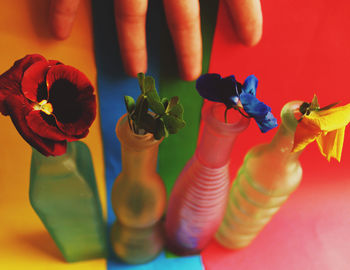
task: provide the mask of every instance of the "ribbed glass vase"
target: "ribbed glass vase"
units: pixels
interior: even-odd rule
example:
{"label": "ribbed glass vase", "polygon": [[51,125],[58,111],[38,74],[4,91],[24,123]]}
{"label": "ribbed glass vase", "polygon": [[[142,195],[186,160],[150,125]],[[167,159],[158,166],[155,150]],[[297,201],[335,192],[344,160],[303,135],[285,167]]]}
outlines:
{"label": "ribbed glass vase", "polygon": [[114,183],[111,196],[113,209],[117,218],[112,228],[111,235],[112,246],[115,253],[123,262],[134,264],[143,263],[151,260],[159,254],[164,245],[163,232],[160,220],[164,213],[166,201],[166,190],[163,182],[156,170],[157,166],[158,147],[162,140],[155,140],[152,134],[138,135],[131,131],[126,114],[118,121],[116,129],[117,136],[121,144],[122,170]]}
{"label": "ribbed glass vase", "polygon": [[46,157],[33,149],[31,162],[30,183],[30,201],[32,206],[44,224],[53,239],[63,255],[66,261],[71,262],[98,258],[107,256],[107,252],[106,229],[98,193],[91,156],[88,147],[82,142],[69,142],[66,154],[54,157]]}
{"label": "ribbed glass vase", "polygon": [[291,151],[293,147],[295,130],[297,125],[297,121],[295,116],[301,104],[298,100],[285,104],[281,112],[282,123],[279,128],[271,143],[259,145],[252,148],[247,154],[234,182],[230,191],[229,199],[225,215],[222,223],[216,235],[217,241],[225,247],[235,249],[244,247],[250,244],[251,242],[269,221],[300,183],[302,175],[302,169],[298,158],[301,152],[295,153]]}
{"label": "ribbed glass vase", "polygon": [[202,110],[202,119],[203,129],[195,152],[193,156],[188,162],[179,176],[172,191],[168,206],[166,218],[166,229],[167,245],[172,252],[181,255],[186,255],[199,253],[209,242],[212,238],[221,222],[226,206],[229,187],[229,164],[231,151],[237,136],[247,128],[249,124],[249,120],[234,110],[229,110],[227,124],[224,120],[225,105],[217,103],[210,103]]}

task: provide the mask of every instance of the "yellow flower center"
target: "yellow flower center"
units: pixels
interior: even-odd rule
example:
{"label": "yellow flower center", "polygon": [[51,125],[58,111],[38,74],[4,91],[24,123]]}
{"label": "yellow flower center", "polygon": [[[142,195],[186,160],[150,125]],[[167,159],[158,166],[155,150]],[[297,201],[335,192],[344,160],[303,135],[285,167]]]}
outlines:
{"label": "yellow flower center", "polygon": [[33,108],[35,109],[33,110],[40,110],[47,114],[48,115],[49,115],[53,112],[53,108],[51,103],[50,102],[49,104],[47,100],[44,100],[40,101],[41,102],[35,104]]}

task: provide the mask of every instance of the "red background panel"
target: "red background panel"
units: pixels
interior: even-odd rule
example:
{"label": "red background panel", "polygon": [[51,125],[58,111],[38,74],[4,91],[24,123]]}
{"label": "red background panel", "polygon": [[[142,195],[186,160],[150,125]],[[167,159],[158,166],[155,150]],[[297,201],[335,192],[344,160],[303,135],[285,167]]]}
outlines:
{"label": "red background panel", "polygon": [[[210,72],[215,72],[225,76],[234,74],[241,83],[250,74],[256,75],[259,80],[257,97],[271,107],[280,124],[279,113],[284,104],[292,100],[311,101],[314,93],[318,96],[321,107],[340,100],[340,106],[350,102],[348,77],[350,79],[350,1],[340,0],[335,2],[323,0],[288,0],[280,1],[264,0],[262,4],[264,21],[263,38],[256,47],[247,48],[239,44],[224,5],[220,3],[217,25],[212,52]],[[303,177],[301,185],[250,246],[242,250],[232,251],[222,248],[214,241],[202,254],[207,269],[350,269],[350,131],[347,127],[341,164],[334,160],[329,163],[319,152],[315,142],[305,149],[300,158],[303,168]],[[270,141],[277,129],[264,134],[260,133],[256,124],[251,122],[250,127],[237,140],[232,156],[232,172],[234,176],[246,152],[256,144]]]}

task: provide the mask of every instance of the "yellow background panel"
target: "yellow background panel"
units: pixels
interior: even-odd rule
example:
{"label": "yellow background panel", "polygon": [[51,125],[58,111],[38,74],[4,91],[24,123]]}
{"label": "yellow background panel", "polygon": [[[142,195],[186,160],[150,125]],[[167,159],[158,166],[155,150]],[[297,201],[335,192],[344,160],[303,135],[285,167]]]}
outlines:
{"label": "yellow background panel", "polygon": [[[87,270],[91,269],[98,270],[106,269],[106,261],[103,259],[69,264],[64,261],[59,251],[30,205],[28,196],[29,186],[29,176],[31,153],[31,148],[20,136],[14,127],[9,117],[0,116],[0,269],[8,270],[17,269],[35,270],[46,269],[51,270],[62,269]],[[50,35],[47,22],[48,18],[48,1],[42,0],[13,0],[11,1],[1,1],[0,18],[0,74],[7,70],[18,59],[23,57],[27,54],[38,53],[49,59],[55,59],[79,69],[87,75],[96,87],[96,72],[93,49],[91,7],[89,1],[85,0],[81,2],[71,37],[64,41],[57,41]],[[99,119],[96,119],[85,142],[89,145],[93,158],[101,200],[104,210],[106,207],[102,146],[101,141]]]}

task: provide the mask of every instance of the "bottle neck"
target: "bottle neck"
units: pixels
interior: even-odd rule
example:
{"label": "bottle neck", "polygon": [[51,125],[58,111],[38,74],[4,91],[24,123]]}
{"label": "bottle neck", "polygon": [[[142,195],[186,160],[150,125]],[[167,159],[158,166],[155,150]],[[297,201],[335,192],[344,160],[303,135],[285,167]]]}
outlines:
{"label": "bottle neck", "polygon": [[140,151],[136,151],[131,147],[127,145],[121,145],[122,165],[122,169],[123,173],[127,174],[129,179],[134,179],[136,180],[145,179],[144,174],[151,172],[156,172],[157,160],[158,150],[158,146],[153,146],[147,149]]}
{"label": "bottle neck", "polygon": [[281,124],[270,144],[270,146],[275,152],[280,154],[282,159],[284,156],[284,158],[297,159],[301,153],[302,152],[295,152],[297,153],[292,152],[293,147],[294,143],[294,132],[292,132],[286,128],[283,124]]}
{"label": "bottle neck", "polygon": [[58,163],[62,163],[64,162],[68,164],[70,163],[66,160],[70,160],[74,161],[76,159],[78,146],[79,144],[83,144],[83,142],[77,141],[73,141],[71,142],[67,142],[67,146],[66,153],[63,154],[58,156],[45,156],[37,151],[35,148],[32,148],[32,152],[36,152],[36,154],[31,156],[33,156],[33,158],[32,162],[39,162],[43,164],[45,164],[45,166],[54,166]]}
{"label": "bottle neck", "polygon": [[152,134],[148,133],[144,135],[137,135],[130,129],[126,115],[124,115],[118,122],[116,130],[118,138],[121,144],[122,170],[123,173],[128,175],[129,180],[139,180],[146,179],[145,174],[152,172],[156,172],[158,152],[159,145],[162,140],[155,140]]}
{"label": "bottle neck", "polygon": [[229,162],[231,151],[237,136],[248,127],[250,120],[241,115],[237,110],[229,109],[227,117],[228,120],[226,124],[224,119],[225,109],[225,105],[217,103],[209,103],[202,111],[202,129],[201,134],[195,154],[201,163],[208,167],[217,168],[224,166]]}
{"label": "bottle neck", "polygon": [[283,108],[281,112],[281,116],[282,122],[277,132],[271,142],[270,146],[276,153],[281,155],[281,158],[292,159],[298,159],[302,151],[296,152],[292,152],[294,144],[294,138],[296,127],[298,123],[296,117],[299,108],[302,103],[298,101],[294,101],[286,104]]}

